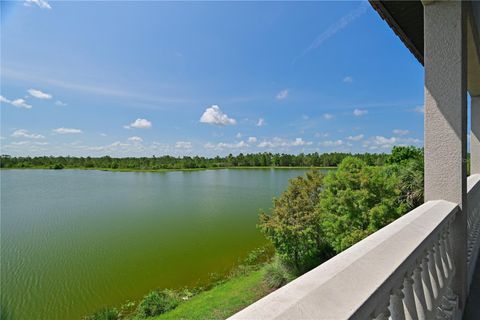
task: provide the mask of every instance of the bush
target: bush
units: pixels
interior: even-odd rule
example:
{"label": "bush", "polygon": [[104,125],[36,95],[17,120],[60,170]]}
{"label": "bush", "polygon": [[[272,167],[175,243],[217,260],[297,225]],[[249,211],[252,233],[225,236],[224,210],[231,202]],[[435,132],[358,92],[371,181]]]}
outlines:
{"label": "bush", "polygon": [[137,310],[137,315],[144,318],[150,317],[162,314],[173,309],[177,307],[180,302],[180,298],[177,293],[173,291],[168,289],[160,290],[153,291],[146,295],[143,299],[139,304]]}
{"label": "bush", "polygon": [[119,318],[119,313],[117,309],[115,308],[104,308],[91,315],[84,318],[86,320],[118,320]]}
{"label": "bush", "polygon": [[59,170],[64,168],[65,167],[61,164],[58,163],[56,164],[52,167],[52,169]]}
{"label": "bush", "polygon": [[279,288],[286,284],[292,280],[293,280],[294,276],[288,269],[282,261],[277,257],[276,257],[273,262],[267,265],[265,274],[264,276],[264,280],[268,287],[275,289]]}

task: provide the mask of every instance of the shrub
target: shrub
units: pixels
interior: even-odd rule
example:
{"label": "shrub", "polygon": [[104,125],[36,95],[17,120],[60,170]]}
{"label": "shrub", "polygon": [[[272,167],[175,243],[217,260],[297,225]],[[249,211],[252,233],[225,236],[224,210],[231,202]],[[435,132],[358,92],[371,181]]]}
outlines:
{"label": "shrub", "polygon": [[144,318],[150,317],[162,314],[175,308],[180,302],[180,298],[177,293],[173,291],[168,289],[160,290],[153,291],[146,295],[143,299],[139,304],[137,310],[137,315]]}
{"label": "shrub", "polygon": [[267,265],[266,270],[264,277],[264,280],[268,287],[275,289],[279,288],[291,281],[295,276],[289,271],[287,266],[277,257],[271,263]]}
{"label": "shrub", "polygon": [[52,167],[52,169],[59,170],[64,168],[64,166],[62,164],[58,163],[56,164]]}
{"label": "shrub", "polygon": [[95,313],[84,318],[86,320],[118,320],[119,318],[119,313],[117,309],[115,308],[105,308],[95,312]]}

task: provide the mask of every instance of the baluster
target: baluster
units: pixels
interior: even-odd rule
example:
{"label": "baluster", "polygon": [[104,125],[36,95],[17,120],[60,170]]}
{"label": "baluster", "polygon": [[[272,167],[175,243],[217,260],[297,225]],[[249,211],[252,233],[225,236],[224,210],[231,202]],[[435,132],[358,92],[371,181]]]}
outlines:
{"label": "baluster", "polygon": [[405,314],[404,310],[403,301],[404,295],[402,291],[403,287],[403,285],[400,286],[400,287],[391,291],[389,310],[391,314],[391,319],[395,320],[400,319],[405,319]]}
{"label": "baluster", "polygon": [[430,318],[433,314],[435,298],[431,281],[431,277],[429,269],[429,253],[427,250],[422,260],[422,272],[421,277],[422,281],[423,291],[425,295],[425,301],[427,312],[427,318]]}
{"label": "baluster", "polygon": [[445,239],[446,235],[446,231],[442,231],[440,235],[438,245],[440,249],[440,255],[442,263],[442,267],[444,271],[445,275],[445,280],[447,287],[452,277],[452,274],[450,266],[451,265],[447,258],[448,252],[447,254],[448,248],[447,250]]}
{"label": "baluster", "polygon": [[439,243],[439,239],[435,239],[434,242],[434,252],[435,266],[439,287],[439,296],[442,296],[444,292],[446,284],[445,282],[446,276],[445,278],[445,273],[443,269],[443,264],[442,262],[440,248]]}
{"label": "baluster", "polygon": [[388,320],[391,314],[389,309],[390,301],[391,300],[387,300],[387,302],[377,308],[372,315],[371,318],[375,320]]}
{"label": "baluster", "polygon": [[425,296],[424,289],[423,291],[422,270],[421,263],[416,262],[416,266],[413,272],[413,286],[414,296],[418,319],[426,319],[427,317],[426,313],[427,311]]}
{"label": "baluster", "polygon": [[446,231],[445,238],[445,248],[446,246],[447,260],[452,274],[452,276],[455,271],[455,264],[452,257],[452,249],[451,244],[450,227],[448,227]]}
{"label": "baluster", "polygon": [[404,307],[405,319],[410,320],[418,320],[418,316],[415,303],[415,298],[413,288],[413,284],[414,280],[412,278],[412,273],[407,273],[404,279],[403,288],[404,297],[403,301],[404,303]]}
{"label": "baluster", "polygon": [[428,268],[430,277],[430,281],[432,286],[432,294],[434,303],[433,304],[437,307],[440,295],[440,288],[437,271],[435,265],[435,258],[434,247],[432,247],[432,248],[428,250],[428,257],[429,255],[428,264]]}

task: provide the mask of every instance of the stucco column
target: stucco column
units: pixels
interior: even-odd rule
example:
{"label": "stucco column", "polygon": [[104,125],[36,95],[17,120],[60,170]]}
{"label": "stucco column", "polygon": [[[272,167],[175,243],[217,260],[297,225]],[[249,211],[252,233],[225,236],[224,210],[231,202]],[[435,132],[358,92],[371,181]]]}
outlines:
{"label": "stucco column", "polygon": [[451,288],[459,297],[459,306],[463,311],[467,293],[466,235],[467,231],[466,214],[466,161],[467,139],[466,52],[466,6],[464,2],[456,1],[436,1],[424,4],[424,31],[425,101],[425,201],[442,199],[459,204],[462,210],[454,221],[452,229],[454,258],[456,270]]}
{"label": "stucco column", "polygon": [[471,163],[470,174],[480,174],[480,96],[475,96],[471,98],[471,130],[470,149]]}

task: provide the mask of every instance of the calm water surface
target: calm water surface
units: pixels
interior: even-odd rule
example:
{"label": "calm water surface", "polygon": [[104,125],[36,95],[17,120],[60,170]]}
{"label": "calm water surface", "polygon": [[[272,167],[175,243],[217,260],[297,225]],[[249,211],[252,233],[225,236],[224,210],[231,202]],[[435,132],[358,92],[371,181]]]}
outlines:
{"label": "calm water surface", "polygon": [[205,283],[212,273],[224,274],[251,250],[266,242],[256,228],[259,209],[270,209],[272,197],[280,194],[285,188],[290,178],[303,174],[306,170],[236,169],[186,172],[140,173],[69,170],[1,170],[1,299],[2,313],[11,315],[11,319],[77,319],[105,305],[119,305],[129,299],[135,301],[156,287],[179,287]]}

